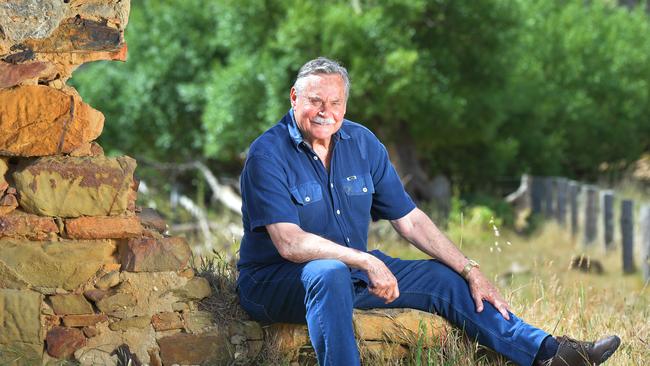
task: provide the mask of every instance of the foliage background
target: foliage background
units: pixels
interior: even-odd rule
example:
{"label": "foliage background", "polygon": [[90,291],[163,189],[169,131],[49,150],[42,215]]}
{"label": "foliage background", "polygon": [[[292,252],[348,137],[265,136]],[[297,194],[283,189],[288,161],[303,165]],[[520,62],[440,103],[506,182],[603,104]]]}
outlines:
{"label": "foliage background", "polygon": [[109,152],[168,162],[202,160],[222,175],[237,177],[248,145],[255,137],[275,123],[289,109],[288,92],[298,68],[307,60],[322,55],[337,59],[350,69],[352,84],[347,117],[371,128],[391,149],[418,163],[397,167],[404,176],[419,169],[429,176],[445,173],[462,192],[494,191],[500,179],[517,177],[522,173],[565,176],[585,180],[594,179],[605,166],[617,175],[650,148],[650,26],[644,8],[619,7],[614,1],[550,0],[389,0],[315,1],[293,0],[145,0],[134,2],[126,37],[130,49],[127,63],[97,62],[79,70],[72,81],[87,101],[106,114],[106,126],[100,142]]}

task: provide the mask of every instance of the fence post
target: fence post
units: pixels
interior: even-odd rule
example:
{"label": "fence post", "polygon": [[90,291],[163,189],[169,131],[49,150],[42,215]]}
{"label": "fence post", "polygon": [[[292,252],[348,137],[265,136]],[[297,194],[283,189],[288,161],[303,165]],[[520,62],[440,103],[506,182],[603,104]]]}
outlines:
{"label": "fence post", "polygon": [[574,181],[570,181],[568,190],[569,192],[569,200],[571,220],[571,232],[574,239],[577,235],[578,231],[578,196],[580,192],[580,184]]}
{"label": "fence post", "polygon": [[641,241],[642,249],[642,259],[643,277],[646,282],[650,281],[650,205],[643,205],[641,209],[640,216]]}
{"label": "fence post", "polygon": [[544,207],[544,213],[546,218],[549,219],[553,217],[553,208],[554,188],[553,190],[554,183],[554,179],[551,177],[544,177],[544,200],[545,198]]}
{"label": "fence post", "polygon": [[633,254],[633,238],[634,234],[633,215],[633,200],[622,200],[621,219],[622,240],[623,254],[623,269],[624,273],[633,273],[635,270]]}
{"label": "fence post", "polygon": [[612,249],[614,243],[613,239],[614,235],[614,217],[613,208],[614,196],[613,191],[609,190],[607,191],[603,191],[602,196],[603,207],[604,229],[604,243],[606,249]]}
{"label": "fence post", "polygon": [[568,184],[566,178],[556,178],[556,189],[557,197],[556,208],[555,212],[557,221],[562,227],[566,227],[566,203]]}
{"label": "fence post", "polygon": [[584,242],[587,246],[588,245],[592,244],[596,238],[597,232],[598,203],[598,189],[594,186],[589,185],[586,189],[586,195],[585,216],[584,225],[585,229]]}
{"label": "fence post", "polygon": [[533,214],[542,214],[542,204],[544,197],[544,191],[543,178],[538,176],[532,177],[531,190],[531,206]]}

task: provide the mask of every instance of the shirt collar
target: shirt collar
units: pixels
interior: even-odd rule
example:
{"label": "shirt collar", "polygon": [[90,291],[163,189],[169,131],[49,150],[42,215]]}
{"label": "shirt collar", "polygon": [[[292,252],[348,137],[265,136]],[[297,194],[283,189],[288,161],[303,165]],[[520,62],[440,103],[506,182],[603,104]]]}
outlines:
{"label": "shirt collar", "polygon": [[[295,120],[294,111],[292,107],[289,111],[290,120],[287,126],[289,134],[295,146],[299,150],[300,145],[304,140]],[[351,137],[348,133],[344,131],[342,126],[334,135],[335,139],[348,139]]]}

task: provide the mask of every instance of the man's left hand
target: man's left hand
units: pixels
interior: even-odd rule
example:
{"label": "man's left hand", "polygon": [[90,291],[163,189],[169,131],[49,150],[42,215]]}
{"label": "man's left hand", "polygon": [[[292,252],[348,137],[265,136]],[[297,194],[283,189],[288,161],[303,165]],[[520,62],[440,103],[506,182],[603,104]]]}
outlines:
{"label": "man's left hand", "polygon": [[492,304],[502,315],[506,320],[510,319],[509,314],[510,306],[503,298],[497,289],[477,268],[473,268],[468,275],[468,281],[471,293],[475,303],[477,312],[483,312],[483,300],[485,300]]}

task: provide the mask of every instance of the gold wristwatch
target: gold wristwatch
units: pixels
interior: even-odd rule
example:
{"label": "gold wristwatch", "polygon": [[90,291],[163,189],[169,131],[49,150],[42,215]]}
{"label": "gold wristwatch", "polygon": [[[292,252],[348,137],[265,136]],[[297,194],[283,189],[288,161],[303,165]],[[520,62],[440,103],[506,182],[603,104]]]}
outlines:
{"label": "gold wristwatch", "polygon": [[478,262],[475,261],[471,259],[469,259],[467,263],[464,267],[460,274],[463,278],[468,279],[468,276],[471,270],[476,267],[477,268],[481,267],[479,266]]}

